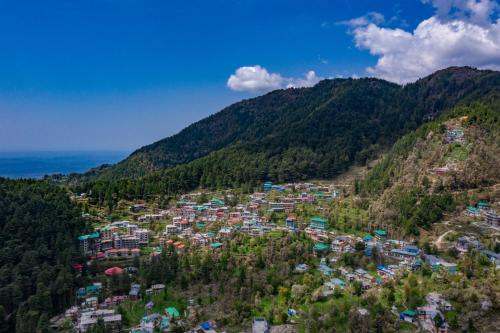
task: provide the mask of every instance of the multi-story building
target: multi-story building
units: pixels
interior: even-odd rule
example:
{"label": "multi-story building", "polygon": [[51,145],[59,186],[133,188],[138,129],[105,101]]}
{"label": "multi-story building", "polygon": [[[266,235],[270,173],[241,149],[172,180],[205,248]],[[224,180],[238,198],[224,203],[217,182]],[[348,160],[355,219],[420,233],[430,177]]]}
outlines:
{"label": "multi-story building", "polygon": [[100,251],[100,234],[97,232],[92,233],[87,235],[83,235],[78,237],[80,244],[80,249],[83,254],[89,256],[96,255],[96,253]]}
{"label": "multi-story building", "polygon": [[106,240],[111,240],[113,236],[113,233],[116,232],[117,228],[117,227],[109,225],[102,227],[99,231],[101,238],[101,240],[105,241]]}
{"label": "multi-story building", "polygon": [[492,210],[490,210],[485,212],[486,223],[490,226],[493,227],[499,227],[500,225],[500,216],[496,214],[496,212]]}
{"label": "multi-story building", "polygon": [[142,228],[140,229],[136,229],[134,232],[134,236],[138,238],[138,241],[140,245],[147,245],[149,242],[149,234],[150,234],[148,229],[144,229]]}
{"label": "multi-story building", "polygon": [[317,217],[315,217],[311,219],[310,228],[315,229],[326,230],[327,228],[327,220]]}
{"label": "multi-story building", "polygon": [[98,319],[102,319],[106,327],[106,331],[111,332],[119,331],[119,327],[121,324],[122,319],[121,314],[117,314],[114,310],[101,309],[99,310],[94,310],[86,311],[82,312],[77,324],[76,329],[79,332],[84,332],[98,323]]}
{"label": "multi-story building", "polygon": [[176,235],[180,234],[181,230],[175,225],[167,225],[165,230],[165,234],[169,236]]}
{"label": "multi-story building", "polygon": [[131,249],[138,248],[139,246],[139,241],[138,237],[134,236],[126,236],[120,235],[115,233],[113,237],[114,243],[114,248],[117,249]]}
{"label": "multi-story building", "polygon": [[129,224],[127,227],[128,234],[130,235],[134,235],[135,232],[138,228],[139,227],[135,224]]}

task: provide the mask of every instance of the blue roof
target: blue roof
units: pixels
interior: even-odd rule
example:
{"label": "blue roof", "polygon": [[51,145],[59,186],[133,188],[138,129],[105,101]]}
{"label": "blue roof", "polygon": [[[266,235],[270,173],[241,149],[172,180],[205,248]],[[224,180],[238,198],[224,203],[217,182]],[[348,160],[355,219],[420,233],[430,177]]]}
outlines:
{"label": "blue roof", "polygon": [[498,260],[499,258],[500,260],[500,254],[496,253],[492,251],[486,250],[485,250],[481,252],[489,258],[493,258]]}
{"label": "blue roof", "polygon": [[200,324],[200,327],[204,330],[209,330],[213,328],[212,324],[209,322],[204,322]]}
{"label": "blue roof", "polygon": [[413,256],[417,256],[418,254],[419,253],[411,252],[407,251],[398,249],[394,249],[392,250],[391,251],[391,252],[403,255]]}

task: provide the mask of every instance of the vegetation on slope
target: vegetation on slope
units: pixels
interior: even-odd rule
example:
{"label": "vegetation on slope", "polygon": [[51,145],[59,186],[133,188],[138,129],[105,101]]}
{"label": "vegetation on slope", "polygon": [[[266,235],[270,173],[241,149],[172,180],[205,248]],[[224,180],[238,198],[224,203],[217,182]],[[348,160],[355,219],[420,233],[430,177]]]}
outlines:
{"label": "vegetation on slope", "polygon": [[[188,191],[200,186],[206,188],[239,187],[251,188],[265,180],[285,181],[313,178],[331,178],[355,163],[364,163],[382,150],[391,146],[398,138],[419,126],[426,119],[459,102],[463,103],[481,96],[492,98],[500,85],[500,73],[474,70],[469,68],[452,68],[438,73],[409,85],[402,87],[378,79],[344,80],[324,80],[313,88],[277,91],[251,100],[238,103],[213,116],[194,124],[175,136],[143,148],[115,167],[104,169],[96,179],[92,173],[78,179],[78,191],[91,191],[94,198],[102,202],[107,198],[146,198],[152,195],[171,195]],[[140,178],[134,178],[136,167],[144,171],[162,169]],[[147,162],[142,166],[133,162],[137,157]],[[217,131],[232,133],[226,137]]]}
{"label": "vegetation on slope", "polygon": [[79,210],[72,204],[64,190],[44,182],[23,180],[15,181],[0,178],[0,332],[25,332],[43,332],[48,330],[49,317],[66,309],[72,302],[75,280],[71,266],[78,257],[77,236],[85,229],[85,222],[81,219]]}
{"label": "vegetation on slope", "polygon": [[188,127],[177,134],[135,151],[131,156],[117,165],[97,168],[84,175],[82,179],[112,179],[143,176],[159,170],[190,162],[225,148],[231,154],[233,148],[238,150],[238,154],[264,154],[266,159],[270,157],[280,160],[304,151],[315,160],[314,167],[306,176],[329,177],[338,173],[354,162],[363,162],[381,148],[389,147],[402,135],[418,127],[422,122],[459,103],[474,100],[500,87],[500,73],[490,71],[480,71],[464,67],[444,70],[404,87],[381,80],[369,78],[356,80],[350,79],[325,80],[311,88],[279,90],[262,96],[236,103],[215,114]]}
{"label": "vegetation on slope", "polygon": [[[371,196],[375,200],[371,207],[372,215],[378,220],[390,225],[400,226],[409,234],[419,234],[419,228],[429,229],[432,224],[441,220],[444,213],[451,212],[457,207],[463,206],[466,196],[460,195],[467,191],[490,186],[500,183],[498,168],[500,152],[500,104],[497,99],[487,99],[480,103],[458,107],[400,139],[394,146],[368,174],[366,178],[356,187],[363,196]],[[445,125],[451,126],[455,124],[462,126],[466,137],[466,142],[462,144],[444,144],[443,140],[447,130]],[[437,176],[432,170],[447,165],[452,166],[447,175]]]}

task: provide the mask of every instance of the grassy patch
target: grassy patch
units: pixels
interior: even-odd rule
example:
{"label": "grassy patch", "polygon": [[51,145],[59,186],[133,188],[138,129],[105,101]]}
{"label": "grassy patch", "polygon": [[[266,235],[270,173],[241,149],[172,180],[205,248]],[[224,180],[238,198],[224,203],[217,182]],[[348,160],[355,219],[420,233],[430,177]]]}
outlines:
{"label": "grassy patch", "polygon": [[448,155],[448,159],[451,160],[465,161],[467,159],[468,155],[468,153],[466,147],[461,145],[455,145],[449,148],[452,149]]}

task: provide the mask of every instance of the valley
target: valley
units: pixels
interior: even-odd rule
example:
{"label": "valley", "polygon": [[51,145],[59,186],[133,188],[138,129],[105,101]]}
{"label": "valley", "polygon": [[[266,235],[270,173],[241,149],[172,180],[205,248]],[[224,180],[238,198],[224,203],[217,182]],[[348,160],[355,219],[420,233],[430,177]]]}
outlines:
{"label": "valley", "polygon": [[[312,88],[280,91],[232,106],[163,141],[141,149],[117,165],[98,167],[84,174],[47,176],[42,181],[2,180],[0,189],[11,195],[0,207],[10,207],[3,212],[0,281],[0,319],[4,320],[3,331],[34,332],[199,332],[494,332],[498,326],[500,247],[499,237],[500,227],[500,111],[498,101],[498,72],[451,68],[437,73],[404,88],[372,79],[323,82]],[[36,207],[55,206],[34,217],[31,209],[14,209],[23,206],[26,200]],[[11,253],[26,233],[34,237],[15,254]],[[51,220],[64,227],[64,220],[73,221],[72,230],[52,229]],[[442,86],[460,88],[460,98],[451,97]],[[270,114],[260,114],[256,103],[269,103]],[[403,112],[390,101],[396,96],[406,103]],[[368,95],[365,101],[355,100],[360,92]],[[161,149],[173,149],[163,158]],[[298,116],[309,111],[306,122]],[[282,130],[274,118],[286,123]]]}

